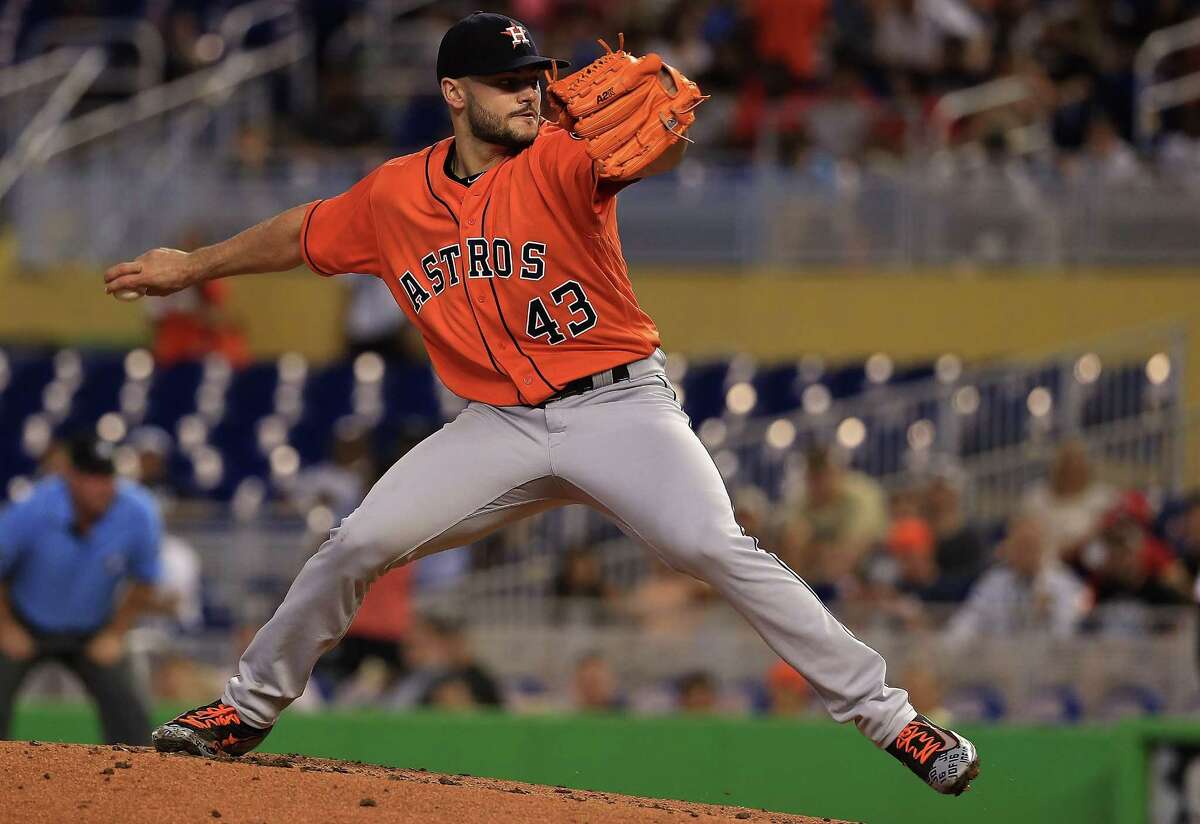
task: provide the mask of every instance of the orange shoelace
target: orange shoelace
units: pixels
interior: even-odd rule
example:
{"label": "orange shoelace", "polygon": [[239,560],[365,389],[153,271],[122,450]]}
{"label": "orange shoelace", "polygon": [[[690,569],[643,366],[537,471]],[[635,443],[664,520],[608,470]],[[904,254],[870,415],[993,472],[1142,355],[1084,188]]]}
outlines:
{"label": "orange shoelace", "polygon": [[913,757],[922,765],[926,764],[930,757],[945,749],[946,744],[940,735],[935,732],[931,732],[926,725],[914,720],[907,725],[896,738],[895,743],[896,749]]}
{"label": "orange shoelace", "polygon": [[242,723],[236,709],[227,705],[221,705],[214,707],[207,707],[188,714],[180,718],[180,722],[198,729],[208,729],[214,727],[233,725]]}

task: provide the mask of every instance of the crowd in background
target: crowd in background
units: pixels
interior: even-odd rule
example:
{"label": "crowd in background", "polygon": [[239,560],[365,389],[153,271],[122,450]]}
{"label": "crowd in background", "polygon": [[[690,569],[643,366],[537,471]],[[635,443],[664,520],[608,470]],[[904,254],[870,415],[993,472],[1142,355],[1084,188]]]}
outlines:
{"label": "crowd in background", "polygon": [[[1164,181],[1200,186],[1200,102],[1166,110],[1158,144],[1135,149],[1135,53],[1151,32],[1192,18],[1199,11],[1195,0],[1099,3],[1080,0],[647,0],[623,4],[581,0],[515,0],[492,5],[532,26],[542,52],[568,58],[578,68],[602,53],[595,38],[613,41],[621,31],[631,52],[657,51],[713,95],[693,130],[702,155],[711,159],[764,159],[792,166],[818,180],[835,177],[848,167],[894,170],[941,127],[932,122],[934,105],[943,95],[1000,77],[1019,76],[1030,85],[1027,99],[963,119],[949,130],[950,143],[968,143],[976,150],[955,170],[959,175],[1016,164],[1042,179],[1133,183],[1154,169]],[[336,3],[307,1],[298,3],[315,44],[316,92],[303,101],[281,86],[274,98],[278,119],[248,127],[234,148],[239,164],[255,168],[279,160],[296,147],[370,150],[375,155],[400,154],[446,136],[449,126],[429,68],[442,31],[475,4],[437,2],[404,14],[393,24],[410,32],[400,63],[413,73],[394,75],[404,92],[381,87],[370,54],[370,38],[379,36],[367,1]],[[0,54],[28,57],[32,33],[51,19],[101,15],[140,16],[160,29],[168,49],[167,74],[170,78],[212,64],[224,51],[212,32],[234,0],[41,0],[12,6],[0,26]],[[1200,48],[1178,52],[1160,67],[1160,80],[1200,70]],[[1030,138],[1030,123],[1047,139]],[[269,37],[269,31],[253,31],[250,39]]]}
{"label": "crowd in background", "polygon": [[[1067,441],[1060,446],[1045,478],[1030,486],[1006,524],[973,523],[963,507],[970,488],[960,471],[943,467],[886,492],[874,479],[844,466],[836,449],[812,449],[805,457],[803,476],[784,500],[772,503],[761,489],[744,486],[735,490],[735,513],[742,528],[800,573],[831,609],[856,630],[885,627],[902,636],[926,638],[932,654],[961,655],[989,637],[1146,639],[1181,628],[1179,609],[1195,603],[1200,562],[1200,495],[1152,505],[1144,494],[1105,483],[1080,442]],[[470,573],[494,565],[523,535],[517,530],[469,549],[450,551],[389,572],[375,584],[347,635],[318,665],[304,703],[312,706],[549,709],[810,714],[819,711],[814,694],[799,674],[781,660],[760,675],[750,690],[722,683],[713,672],[685,668],[668,684],[621,684],[621,662],[596,649],[577,656],[568,683],[511,684],[489,670],[472,649],[472,625],[457,613],[421,609],[422,593],[451,590]],[[632,582],[606,572],[606,545],[581,544],[557,549],[548,560],[556,567],[541,591],[550,625],[560,629],[629,628],[643,641],[673,644],[695,638],[720,609],[720,597],[706,585],[647,557],[645,572]],[[319,500],[348,513],[379,469],[352,433],[343,433],[330,461],[302,472],[290,502],[300,513]],[[186,701],[218,685],[225,675],[174,656],[162,662],[155,685],[162,697]],[[918,662],[904,666],[893,678],[929,709],[939,709],[944,689],[936,667]],[[245,626],[243,643],[255,628]]]}
{"label": "crowd in background", "polygon": [[[1027,488],[1005,524],[971,520],[971,479],[955,465],[939,464],[888,487],[847,465],[847,454],[836,446],[810,448],[799,457],[779,496],[748,484],[731,489],[737,520],[744,530],[790,565],[850,627],[927,638],[948,655],[962,654],[987,637],[1145,638],[1177,629],[1181,610],[1157,609],[1195,604],[1200,566],[1200,495],[1164,501],[1111,483],[1080,440],[1061,443],[1043,478]],[[306,701],[312,705],[554,708],[805,713],[815,711],[814,697],[798,673],[781,661],[760,675],[758,695],[731,694],[712,672],[687,670],[666,687],[622,684],[614,661],[598,649],[579,655],[570,683],[525,690],[488,672],[471,649],[471,627],[459,613],[422,609],[429,593],[450,592],[469,577],[528,557],[528,534],[514,528],[466,549],[449,551],[391,571],[376,583],[344,640],[319,665]],[[545,548],[552,573],[538,577],[545,618],[556,628],[632,628],[641,639],[671,641],[696,637],[721,601],[707,586],[647,556],[640,575],[613,574],[609,541],[584,540]],[[379,475],[425,433],[415,432],[385,455],[373,444],[367,429],[337,425],[326,458],[302,468],[286,489],[283,504],[299,519],[324,510],[334,525],[353,510]],[[220,294],[185,294],[149,314],[160,364],[228,350],[228,335],[202,334],[196,330],[232,328]],[[204,632],[201,560],[197,550],[169,531],[163,542],[161,589],[170,618],[153,618],[150,627],[167,639]],[[169,524],[190,504],[167,470],[175,446],[170,433],[143,425],[124,439],[138,453],[137,477],[162,503]],[[153,682],[159,697],[187,702],[217,688],[226,674],[171,652],[171,641],[159,644]],[[352,299],[347,306],[346,347],[351,351],[382,351],[388,361],[413,358],[406,327],[388,323],[361,337]],[[283,593],[263,591],[259,607],[234,617],[234,647],[244,646]],[[934,668],[912,665],[896,677],[933,707],[942,690]],[[43,476],[63,471],[62,445],[50,447],[40,463]],[[309,535],[316,550],[320,529]]]}
{"label": "crowd in background", "polygon": [[[1148,33],[1196,15],[1196,0],[1094,3],[1023,0],[768,0],[618,3],[517,0],[495,5],[534,27],[541,50],[583,65],[601,53],[594,39],[623,33],[632,52],[657,51],[713,94],[695,128],[698,155],[718,160],[768,159],[820,179],[838,176],[845,168],[898,169],[929,132],[933,105],[941,95],[998,77],[1019,74],[1036,90],[1032,99],[958,124],[951,141],[978,143],[982,164],[1018,164],[1045,177],[1134,183],[1152,171],[1182,186],[1200,186],[1200,104],[1167,111],[1164,135],[1151,153],[1135,150],[1133,55]],[[967,648],[978,637],[1032,631],[1063,639],[1085,634],[1142,635],[1161,629],[1158,607],[1193,603],[1200,558],[1200,497],[1164,502],[1106,484],[1079,443],[1064,444],[1045,480],[1030,488],[1008,524],[971,523],[963,501],[972,492],[965,476],[950,468],[885,491],[875,480],[845,467],[837,450],[814,449],[804,456],[804,471],[782,502],[751,486],[732,490],[742,527],[797,571],[837,613],[906,630],[934,630],[946,648]],[[461,618],[414,608],[423,586],[446,586],[504,554],[502,542],[423,560],[381,578],[342,644],[319,664],[307,702],[388,707],[522,706],[522,699],[478,660]],[[315,40],[316,96],[308,102],[277,95],[278,118],[243,130],[235,147],[237,169],[266,168],[287,153],[364,150],[374,156],[404,152],[449,133],[428,65],[419,77],[428,93],[385,99],[366,82],[364,44],[341,34],[364,27],[366,2],[300,3]],[[601,547],[563,546],[545,592],[559,624],[629,625],[652,638],[693,629],[717,596],[701,583],[653,562],[632,587],[607,577]],[[194,0],[41,0],[10,3],[0,14],[0,59],[28,57],[29,34],[52,18],[137,14],[158,27],[168,47],[166,80],[203,68],[221,56],[208,34],[232,3]],[[673,708],[693,713],[743,708],[708,671],[684,671],[663,695],[645,697],[620,682],[613,660],[598,650],[577,657],[569,684],[547,702],[582,710]],[[248,356],[244,335],[217,286],[154,304],[155,359],[161,366],[218,351],[235,366]],[[344,430],[324,463],[305,468],[291,488],[291,505],[300,515],[325,506],[337,520],[350,512],[384,466],[374,459],[360,431]],[[418,357],[411,335],[374,278],[353,278],[346,329],[349,352],[377,351],[399,359]],[[164,632],[195,632],[203,621],[197,551],[170,535],[163,543],[163,588],[173,606]],[[153,683],[160,699],[207,699],[226,674],[170,654],[158,661]],[[764,694],[754,709],[786,714],[812,711],[812,692],[797,673],[781,661],[761,676]],[[171,436],[145,429],[130,437],[140,454],[142,481],[166,501],[176,498],[164,468]],[[475,5],[440,3],[405,16],[400,24],[428,34],[431,54],[446,26]],[[937,678],[916,667],[897,677],[931,713],[940,703]],[[1021,161],[1013,127],[1032,122],[1044,125],[1053,148]],[[1164,77],[1200,70],[1200,52],[1192,50],[1165,65]],[[256,628],[252,620],[235,630],[242,645]],[[43,460],[44,472],[56,472],[53,450]]]}

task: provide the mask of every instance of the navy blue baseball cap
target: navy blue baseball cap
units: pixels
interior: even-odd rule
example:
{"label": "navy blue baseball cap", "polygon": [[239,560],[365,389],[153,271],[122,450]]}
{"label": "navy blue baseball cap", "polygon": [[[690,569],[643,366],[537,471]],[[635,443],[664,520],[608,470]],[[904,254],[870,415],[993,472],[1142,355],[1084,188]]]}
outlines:
{"label": "navy blue baseball cap", "polygon": [[569,61],[540,55],[527,27],[512,18],[493,13],[476,12],[458,22],[447,31],[440,44],[437,61],[437,80],[476,75],[491,75],[527,68],[548,69],[556,65],[561,69],[569,67]]}
{"label": "navy blue baseball cap", "polygon": [[115,473],[114,450],[113,444],[93,436],[84,434],[75,435],[70,441],[68,448],[71,464],[80,473],[90,475],[101,475],[110,476]]}

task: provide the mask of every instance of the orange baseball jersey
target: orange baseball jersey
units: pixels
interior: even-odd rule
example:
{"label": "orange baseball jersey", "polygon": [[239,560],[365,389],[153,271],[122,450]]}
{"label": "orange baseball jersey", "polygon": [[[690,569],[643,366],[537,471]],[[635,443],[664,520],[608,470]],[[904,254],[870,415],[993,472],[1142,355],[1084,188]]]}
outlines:
{"label": "orange baseball jersey", "polygon": [[534,143],[465,184],[449,175],[447,161],[454,140],[448,138],[422,151],[384,163],[342,195],[309,205],[301,229],[301,251],[308,266],[319,274],[360,273],[381,276],[422,336],[433,364],[446,386],[458,396],[497,405],[537,405],[575,379],[643,358],[659,346],[659,335],[651,319],[640,309],[630,283],[617,232],[615,185],[599,180],[582,142],[557,126],[543,125]]}

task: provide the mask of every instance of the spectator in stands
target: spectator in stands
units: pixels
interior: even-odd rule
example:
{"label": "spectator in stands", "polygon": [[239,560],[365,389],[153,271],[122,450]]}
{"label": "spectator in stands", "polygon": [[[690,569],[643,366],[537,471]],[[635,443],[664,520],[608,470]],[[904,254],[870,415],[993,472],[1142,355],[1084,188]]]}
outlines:
{"label": "spectator in stands", "polygon": [[154,591],[153,612],[166,621],[166,625],[158,627],[171,635],[179,632],[188,633],[199,631],[203,626],[203,613],[201,567],[200,556],[190,543],[178,536],[166,532],[161,540],[160,561],[161,574]]}
{"label": "spectator in stands", "polygon": [[431,686],[427,695],[423,701],[424,705],[435,709],[459,711],[476,709],[480,706],[472,687],[472,683],[463,675],[456,673],[451,673],[443,676]]}
{"label": "spectator in stands", "polygon": [[[1187,573],[1191,586],[1192,601],[1200,604],[1200,494],[1193,493],[1178,506],[1173,513],[1168,513],[1161,526],[1173,549]],[[1196,630],[1196,662],[1200,667],[1200,620],[1194,619]]]}
{"label": "spectator in stands", "polygon": [[952,713],[944,704],[944,696],[941,680],[936,671],[930,664],[923,662],[915,662],[902,671],[897,683],[909,693],[911,703],[921,713],[939,725],[948,725],[954,722]]}
{"label": "spectator in stands", "polygon": [[373,583],[349,628],[338,644],[318,661],[314,674],[322,685],[324,693],[338,700],[350,698],[341,694],[342,689],[353,682],[370,661],[376,664],[378,672],[372,672],[372,679],[379,681],[366,690],[377,695],[390,690],[397,685],[408,671],[405,655],[405,641],[412,623],[410,597],[411,565],[403,565],[387,572]]}
{"label": "spectator in stands", "polygon": [[368,487],[376,478],[369,429],[357,419],[347,415],[335,424],[332,451],[328,459],[308,467],[297,475],[288,491],[288,501],[299,513],[304,514],[319,506],[329,507],[336,524],[350,514],[362,500]]}
{"label": "spectator in stands", "polygon": [[912,70],[930,75],[939,65],[941,54],[941,35],[932,19],[918,11],[916,0],[886,0],[872,5],[875,13],[874,28],[874,44],[875,56],[881,64],[894,68]]}
{"label": "spectator in stands", "polygon": [[1094,115],[1089,122],[1084,150],[1077,163],[1071,156],[1065,159],[1067,174],[1078,178],[1082,183],[1104,187],[1124,187],[1144,181],[1145,177],[1133,150],[1120,136],[1111,120],[1101,115]]}
{"label": "spectator in stands", "polygon": [[1164,137],[1158,160],[1163,180],[1193,192],[1200,191],[1200,102],[1195,102],[1183,108],[1180,129],[1171,132]]}
{"label": "spectator in stands", "polygon": [[978,637],[989,635],[1004,636],[1025,632],[1046,633],[1055,638],[1066,638],[1075,634],[1090,602],[1084,585],[1053,556],[1042,517],[1024,514],[1016,517],[1009,526],[1008,534],[998,551],[998,563],[986,572],[972,588],[965,603],[952,618],[946,630],[946,639],[952,648],[962,648]]}
{"label": "spectator in stands", "polygon": [[156,700],[167,702],[187,704],[201,700],[213,693],[221,690],[226,679],[223,669],[208,666],[177,651],[167,651],[163,657],[155,662],[151,674],[151,693]]}
{"label": "spectator in stands", "polygon": [[827,448],[816,448],[807,453],[805,497],[789,523],[782,544],[785,558],[802,575],[822,598],[831,599],[852,585],[855,572],[868,551],[885,537],[887,526],[887,515],[884,495],[878,484],[866,475],[845,469]]}
{"label": "spectator in stands", "polygon": [[159,426],[145,425],[138,427],[131,431],[126,442],[136,453],[138,459],[137,476],[139,483],[153,493],[162,508],[169,510],[174,501],[176,491],[170,479],[168,471],[168,462],[173,446],[172,437]]}
{"label": "spectator in stands", "polygon": [[1183,564],[1151,530],[1149,504],[1141,493],[1125,493],[1103,519],[1098,536],[1083,552],[1080,561],[1087,573],[1095,607],[1088,621],[1088,628],[1106,633],[1139,636],[1152,631],[1171,628],[1175,621],[1157,616],[1148,608],[1186,604],[1190,599],[1189,577]]}
{"label": "spectator in stands", "polygon": [[961,472],[949,469],[942,469],[934,474],[924,489],[923,511],[934,535],[934,559],[938,570],[940,590],[945,600],[962,600],[971,585],[980,575],[988,562],[988,550],[977,530],[966,522],[961,505],[963,479]]}
{"label": "spectator in stands", "polygon": [[839,160],[861,160],[872,137],[876,119],[875,104],[866,90],[856,69],[848,65],[837,65],[834,70],[826,89],[807,109],[805,116],[805,131],[813,148]]}
{"label": "spectator in stands", "polygon": [[896,587],[899,592],[924,600],[936,600],[934,588],[939,578],[939,571],[934,554],[934,540],[932,531],[924,520],[918,516],[910,515],[895,520],[890,528],[886,542],[886,549],[897,565]]}
{"label": "spectator in stands", "polygon": [[599,557],[596,552],[587,547],[580,546],[571,549],[563,554],[561,564],[553,582],[553,592],[556,620],[560,623],[577,623],[589,626],[608,623],[612,618],[612,605],[617,597],[616,591],[605,581]]}
{"label": "spectator in stands", "polygon": [[661,561],[652,560],[649,574],[643,578],[627,596],[624,603],[624,610],[636,623],[645,636],[656,638],[689,634],[697,626],[707,586],[693,578],[674,571]]}
{"label": "spectator in stands", "polygon": [[784,661],[779,660],[768,671],[766,681],[769,697],[769,713],[774,716],[794,716],[806,714],[812,699],[811,690],[806,679]]}
{"label": "spectator in stands", "polygon": [[380,278],[368,275],[358,275],[345,278],[344,282],[349,292],[343,324],[346,354],[351,357],[367,352],[374,352],[388,361],[423,363],[427,361],[420,335],[397,307],[385,282]]}
{"label": "spectator in stands", "polygon": [[575,710],[589,712],[602,712],[624,710],[626,702],[617,689],[617,680],[607,660],[599,652],[588,652],[577,661],[572,683],[572,705]]}
{"label": "spectator in stands", "polygon": [[[488,707],[501,707],[504,702],[496,680],[485,666],[476,659],[466,635],[464,625],[459,621],[448,619],[442,619],[434,622],[435,629],[440,635],[447,652],[447,664],[451,674],[464,680],[467,685],[476,704]],[[421,703],[428,703],[427,699]]]}
{"label": "spectator in stands", "polygon": [[69,470],[71,465],[70,452],[70,446],[67,441],[60,439],[52,439],[38,460],[37,477],[45,477],[55,475],[62,475]]}
{"label": "spectator in stands", "polygon": [[1191,582],[1195,582],[1200,571],[1200,493],[1193,493],[1163,513],[1158,528],[1167,541],[1171,549],[1179,559]]}
{"label": "spectator in stands", "polygon": [[718,700],[718,694],[716,681],[710,673],[703,671],[693,671],[682,676],[676,681],[678,700],[678,707],[681,712],[692,714],[706,714],[714,712],[717,708]]}
{"label": "spectator in stands", "polygon": [[761,62],[761,70],[767,81],[767,93],[773,95],[785,92],[799,84],[811,82],[821,77],[823,66],[822,42],[829,15],[829,0],[755,0],[748,4],[756,31],[755,55]]}
{"label": "spectator in stands", "polygon": [[698,3],[687,0],[676,0],[671,11],[663,16],[659,36],[647,43],[647,50],[660,54],[664,62],[675,67],[689,78],[703,78],[714,61],[714,49],[704,36],[704,29],[710,13],[706,3]]}
{"label": "spectator in stands", "polygon": [[435,700],[450,701],[455,698],[456,687],[449,688],[450,697],[438,695],[438,689],[448,682],[461,680],[468,688],[474,705],[499,708],[504,702],[496,680],[485,667],[475,659],[461,621],[443,615],[428,615],[415,620],[410,631],[409,649],[411,670],[406,677],[383,697],[382,704],[395,707],[430,706]]}
{"label": "spectator in stands", "polygon": [[1021,510],[1039,518],[1050,548],[1059,557],[1070,562],[1077,559],[1084,546],[1094,538],[1101,518],[1116,502],[1116,490],[1096,478],[1084,444],[1077,440],[1069,440],[1061,445],[1050,467],[1048,479],[1035,485],[1026,492],[1021,503]]}
{"label": "spectator in stands", "polygon": [[90,437],[82,437],[70,442],[70,468],[39,483],[30,497],[0,513],[0,738],[7,738],[15,696],[29,671],[44,661],[55,660],[74,672],[97,703],[105,738],[112,743],[149,744],[149,720],[144,703],[132,681],[125,646],[125,635],[137,617],[154,602],[154,587],[160,577],[159,545],[161,536],[160,518],[151,496],[132,482],[116,480],[112,444]]}
{"label": "spectator in stands", "polygon": [[774,544],[770,527],[771,503],[765,492],[761,488],[751,485],[744,485],[736,490],[733,495],[733,502],[736,521],[745,533],[765,544]]}
{"label": "spectator in stands", "polygon": [[[919,498],[914,490],[903,490],[893,496],[893,512],[900,514],[893,519],[884,547],[872,553],[863,564],[863,588],[859,595],[861,599],[874,606],[877,616],[894,618],[904,629],[915,630],[924,627],[927,621],[924,602],[946,600],[940,588],[940,576],[934,553],[934,537],[929,525],[915,512]],[[910,499],[914,502],[910,505],[904,502]]]}
{"label": "spectator in stands", "polygon": [[180,362],[198,360],[210,354],[222,355],[233,368],[242,368],[250,362],[251,356],[245,333],[228,309],[229,287],[228,282],[215,280],[145,303],[153,329],[153,351],[158,367],[168,367]]}

